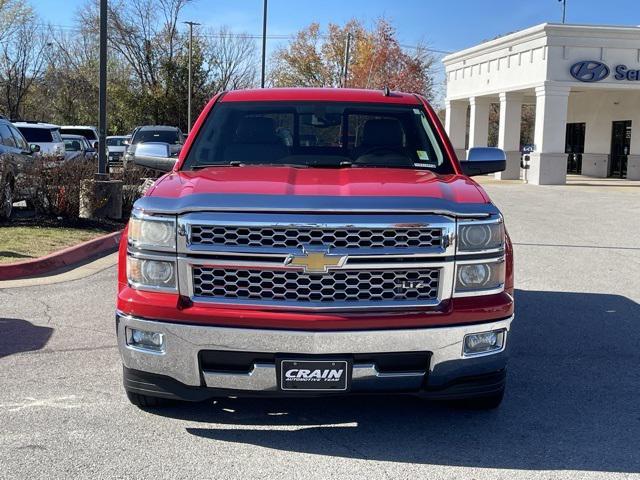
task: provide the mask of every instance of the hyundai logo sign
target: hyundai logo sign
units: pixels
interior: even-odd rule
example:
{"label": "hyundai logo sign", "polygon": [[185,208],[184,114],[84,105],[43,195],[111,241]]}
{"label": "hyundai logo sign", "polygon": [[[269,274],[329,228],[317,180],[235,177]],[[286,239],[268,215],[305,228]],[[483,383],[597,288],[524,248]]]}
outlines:
{"label": "hyundai logo sign", "polygon": [[[603,80],[609,76],[611,72],[609,67],[600,61],[588,60],[575,63],[570,68],[570,74],[576,79],[580,81],[589,83]],[[619,64],[614,69],[613,79],[617,81],[640,81],[640,69],[629,69],[625,64]]]}
{"label": "hyundai logo sign", "polygon": [[573,64],[570,70],[571,75],[576,79],[582,82],[598,82],[608,77],[610,72],[609,67],[604,63],[596,61],[584,61]]}

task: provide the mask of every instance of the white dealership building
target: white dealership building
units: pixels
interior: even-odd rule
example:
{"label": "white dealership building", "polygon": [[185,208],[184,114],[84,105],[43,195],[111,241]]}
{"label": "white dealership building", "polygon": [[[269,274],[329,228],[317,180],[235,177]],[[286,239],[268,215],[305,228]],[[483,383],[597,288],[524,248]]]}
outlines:
{"label": "white dealership building", "polygon": [[492,103],[499,104],[498,146],[507,152],[507,169],[496,176],[503,179],[515,179],[520,177],[520,141],[522,104],[535,104],[535,130],[528,177],[530,184],[565,184],[567,171],[595,177],[619,177],[640,181],[640,27],[601,26],[542,24],[495,39],[444,57],[447,84],[446,107],[446,128],[460,158],[465,158],[465,150],[475,146],[487,146],[489,129],[489,111]]}

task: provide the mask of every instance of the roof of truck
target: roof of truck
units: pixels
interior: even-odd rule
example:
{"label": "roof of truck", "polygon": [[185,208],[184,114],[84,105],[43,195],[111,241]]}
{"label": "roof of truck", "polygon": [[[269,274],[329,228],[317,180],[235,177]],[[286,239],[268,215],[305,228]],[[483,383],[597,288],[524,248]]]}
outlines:
{"label": "roof of truck", "polygon": [[420,104],[420,100],[413,94],[392,91],[385,95],[384,89],[376,90],[341,88],[267,88],[263,89],[232,90],[226,93],[221,102],[248,101],[333,101],[367,103],[414,104]]}

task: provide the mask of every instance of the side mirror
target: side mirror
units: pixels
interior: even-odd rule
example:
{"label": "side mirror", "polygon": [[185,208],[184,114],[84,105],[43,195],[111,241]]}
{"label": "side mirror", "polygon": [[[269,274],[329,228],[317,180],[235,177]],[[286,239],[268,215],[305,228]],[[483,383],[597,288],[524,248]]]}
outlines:
{"label": "side mirror", "polygon": [[133,160],[135,164],[143,167],[166,172],[172,170],[178,158],[171,157],[171,148],[169,144],[165,143],[151,143],[138,143],[136,147]]}
{"label": "side mirror", "polygon": [[460,163],[463,173],[468,176],[472,176],[481,175],[503,171],[506,169],[506,155],[504,151],[498,148],[490,147],[474,147],[469,150],[467,160]]}
{"label": "side mirror", "polygon": [[97,150],[99,147],[99,141],[95,141],[93,144],[93,148],[95,148]]}
{"label": "side mirror", "polygon": [[31,153],[38,153],[41,151],[41,147],[39,145],[35,144],[31,144],[29,145]]}

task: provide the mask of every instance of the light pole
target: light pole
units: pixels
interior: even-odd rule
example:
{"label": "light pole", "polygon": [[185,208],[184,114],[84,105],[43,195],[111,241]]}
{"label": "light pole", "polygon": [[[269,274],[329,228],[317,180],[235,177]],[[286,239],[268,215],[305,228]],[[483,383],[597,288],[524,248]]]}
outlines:
{"label": "light pole", "polygon": [[100,20],[99,51],[99,132],[98,155],[98,177],[104,177],[107,173],[106,143],[107,123],[106,109],[107,107],[107,16],[107,0],[100,0]]}
{"label": "light pole", "polygon": [[352,35],[349,31],[347,34],[345,46],[345,50],[343,70],[343,80],[342,87],[345,88],[347,87],[348,77],[348,69],[350,54],[350,50]]}
{"label": "light pole", "polygon": [[562,24],[565,24],[566,18],[566,0],[557,0],[562,3],[562,7],[563,11],[562,16]]}
{"label": "light pole", "polygon": [[187,128],[189,134],[192,126],[191,118],[192,112],[192,58],[193,36],[193,27],[201,24],[199,23],[190,21],[186,21],[185,24],[189,25],[189,47],[188,58],[189,56],[188,65],[188,111],[187,120],[188,124]]}
{"label": "light pole", "polygon": [[263,22],[262,45],[262,54],[261,77],[261,88],[265,88],[265,70],[266,48],[266,41],[267,19],[267,0],[264,0],[263,13]]}

